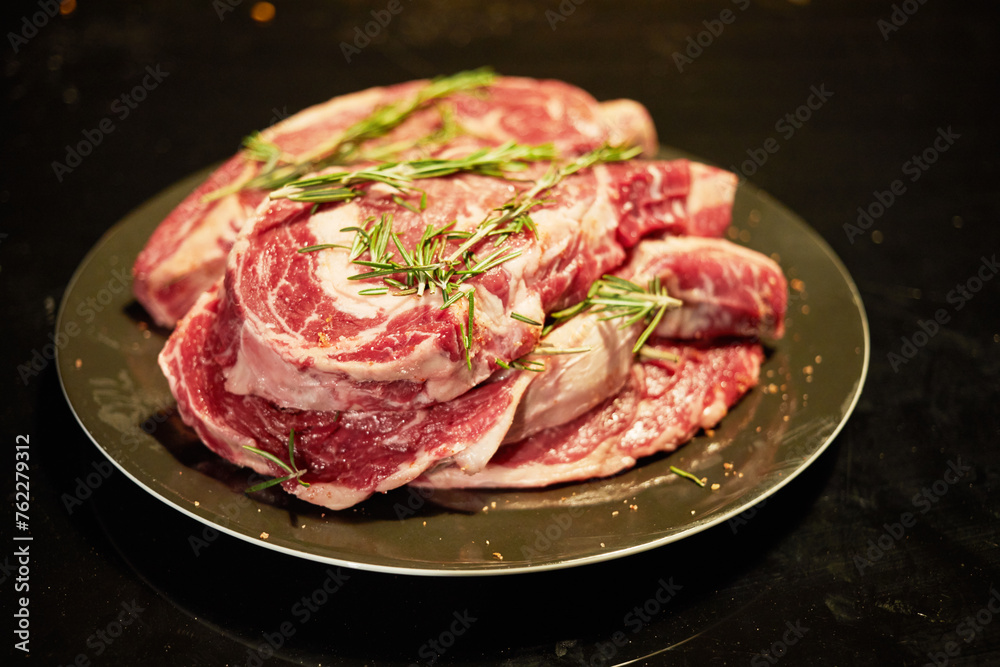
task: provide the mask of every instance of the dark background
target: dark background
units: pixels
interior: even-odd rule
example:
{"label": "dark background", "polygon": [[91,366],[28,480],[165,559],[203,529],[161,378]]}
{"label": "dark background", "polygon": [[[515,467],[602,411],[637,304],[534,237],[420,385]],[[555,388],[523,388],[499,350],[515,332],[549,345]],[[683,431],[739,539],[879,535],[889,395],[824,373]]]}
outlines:
{"label": "dark background", "polygon": [[[853,416],[824,456],[737,529],[725,524],[670,546],[615,562],[545,574],[479,579],[432,579],[353,572],[330,602],[312,615],[266,664],[408,664],[464,610],[477,620],[435,664],[581,665],[639,664],[1000,665],[1000,622],[986,604],[1000,605],[998,405],[1000,369],[999,279],[969,297],[948,296],[1000,250],[997,93],[1000,40],[996,2],[764,0],[653,3],[565,0],[558,22],[559,1],[411,2],[348,64],[339,46],[389,3],[276,2],[276,17],[264,24],[251,19],[252,2],[81,2],[32,31],[23,22],[42,10],[36,2],[6,3],[2,23],[3,123],[0,177],[0,263],[4,511],[0,568],[4,648],[22,664],[167,665],[241,665],[288,618],[292,604],[324,582],[327,568],[221,536],[197,559],[187,541],[201,526],[157,501],[116,472],[70,514],[60,499],[104,459],[73,419],[52,365],[25,383],[16,369],[48,342],[63,290],[83,255],[116,220],[173,182],[234,152],[242,136],[306,106],[357,89],[491,64],[501,73],[565,79],[604,99],[627,96],[648,105],[663,142],[727,167],[738,166],[773,136],[781,147],[748,177],[806,219],[838,253],[860,287],[871,324],[872,358],[866,387]],[[31,436],[31,655],[12,648],[14,448],[16,435]],[[51,165],[107,117],[115,126],[79,165],[59,179]],[[775,123],[807,101],[813,85],[833,94],[790,138],[776,131]],[[671,578],[684,588],[635,633],[625,619]],[[906,188],[870,227],[850,239],[845,229],[898,179]],[[141,81],[148,65],[168,75],[125,119],[114,102]],[[726,8],[736,18],[680,71],[675,58]],[[949,128],[958,138],[913,182],[903,166]],[[941,308],[949,319],[911,358],[889,359]],[[922,513],[913,496],[943,479],[950,463],[970,468],[960,479]],[[918,517],[901,538],[879,540],[906,511]],[[119,633],[114,621],[129,604],[139,618]],[[781,657],[760,655],[783,638],[795,641]],[[609,642],[623,630],[631,642],[620,648]],[[886,32],[896,6],[898,29]],[[979,612],[979,626],[961,625]]]}

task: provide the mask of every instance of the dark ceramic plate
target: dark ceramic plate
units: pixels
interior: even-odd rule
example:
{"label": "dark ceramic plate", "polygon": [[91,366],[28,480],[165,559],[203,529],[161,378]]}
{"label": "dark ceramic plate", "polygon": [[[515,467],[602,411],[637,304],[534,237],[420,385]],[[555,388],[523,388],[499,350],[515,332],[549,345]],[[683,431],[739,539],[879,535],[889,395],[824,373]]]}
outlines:
{"label": "dark ceramic plate", "polygon": [[[80,424],[103,453],[132,480],[165,503],[214,528],[256,544],[302,558],[369,570],[424,575],[475,575],[517,573],[567,567],[613,559],[676,541],[739,515],[792,480],[823,452],[845,423],[861,392],[869,357],[868,323],[855,285],[833,252],[803,221],[767,195],[744,183],[738,188],[731,239],[777,258],[791,282],[787,336],[770,349],[759,386],[747,395],[712,433],[702,434],[675,453],[651,458],[612,478],[531,491],[441,491],[426,496],[408,487],[377,496],[350,510],[332,513],[278,493],[253,500],[242,493],[250,475],[209,452],[180,421],[156,359],[168,333],[152,326],[125,284],[135,257],[160,220],[207,175],[207,171],[189,177],[147,202],[113,227],[87,255],[67,287],[56,328],[68,338],[57,359],[63,390]],[[669,472],[671,465],[693,472],[718,488],[702,488]]]}

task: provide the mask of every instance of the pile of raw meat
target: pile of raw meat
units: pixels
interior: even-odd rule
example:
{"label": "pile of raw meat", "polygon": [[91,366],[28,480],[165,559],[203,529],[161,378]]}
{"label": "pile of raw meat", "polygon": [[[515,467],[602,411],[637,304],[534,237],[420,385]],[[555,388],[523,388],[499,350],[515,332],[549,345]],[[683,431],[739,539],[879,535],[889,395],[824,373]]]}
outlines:
{"label": "pile of raw meat", "polygon": [[[787,290],[782,272],[771,259],[726,241],[736,181],[730,173],[685,160],[655,161],[656,134],[645,108],[627,99],[603,103],[563,82],[492,76],[482,84],[426,99],[427,80],[346,95],[303,111],[263,132],[259,137],[290,163],[327,145],[354,160],[345,167],[316,162],[327,172],[377,167],[380,160],[460,159],[484,148],[552,145],[551,159],[521,162],[510,174],[461,172],[421,180],[405,191],[379,181],[354,183],[350,197],[321,203],[270,197],[268,189],[244,186],[274,163],[245,150],[228,160],[162,222],[134,264],[134,293],[157,323],[175,328],[159,358],[182,417],[209,448],[230,461],[270,476],[294,475],[280,484],[286,492],[331,509],[346,509],[373,494],[411,483],[432,487],[537,487],[615,474],[651,454],[671,450],[718,422],[757,380],[763,354],[758,339],[782,336]],[[586,299],[592,284],[609,273],[644,289],[654,280],[681,304],[666,309],[639,354],[632,350],[650,318],[628,324],[593,306],[551,327],[552,315]],[[410,266],[428,234],[441,229],[436,256],[489,268],[458,275],[449,305],[441,289],[406,290],[404,273],[357,279],[381,261]],[[524,200],[533,186],[565,165],[608,145],[641,147],[642,158],[596,162],[562,177],[538,194],[523,228],[466,242],[488,222]],[[392,232],[385,248],[351,246],[388,220]],[[394,124],[359,136],[358,125],[403,109]],[[354,137],[347,152],[337,137]],[[289,456],[289,434],[294,430],[294,456]]]}

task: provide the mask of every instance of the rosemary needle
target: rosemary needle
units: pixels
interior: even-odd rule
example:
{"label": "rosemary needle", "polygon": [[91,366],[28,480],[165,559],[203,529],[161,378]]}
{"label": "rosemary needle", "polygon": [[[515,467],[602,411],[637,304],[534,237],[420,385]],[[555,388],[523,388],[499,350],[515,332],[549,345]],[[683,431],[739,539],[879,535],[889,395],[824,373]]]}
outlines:
{"label": "rosemary needle", "polygon": [[295,464],[294,457],[294,428],[289,432],[288,447],[290,464],[288,464],[269,452],[249,445],[244,445],[243,448],[261,456],[270,461],[289,473],[289,474],[283,477],[273,479],[257,484],[246,489],[247,494],[265,489],[293,478],[297,479],[298,483],[304,487],[308,487],[309,483],[302,481],[301,476],[308,471],[305,469],[298,469]]}
{"label": "rosemary needle", "polygon": [[700,479],[691,473],[680,469],[674,466],[669,466],[670,471],[679,476],[691,480],[699,486],[704,488],[705,483]]}
{"label": "rosemary needle", "polygon": [[511,318],[531,325],[538,326],[542,326],[542,323],[536,321],[526,316],[520,314],[516,312],[511,312],[510,315]]}

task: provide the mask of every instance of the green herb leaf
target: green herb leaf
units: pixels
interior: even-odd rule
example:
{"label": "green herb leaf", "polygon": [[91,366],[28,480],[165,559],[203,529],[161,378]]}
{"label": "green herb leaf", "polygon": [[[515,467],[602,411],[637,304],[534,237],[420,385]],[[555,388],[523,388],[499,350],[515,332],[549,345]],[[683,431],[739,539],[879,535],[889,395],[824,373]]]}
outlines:
{"label": "green herb leaf", "polygon": [[294,441],[295,433],[293,428],[289,432],[288,445],[289,463],[286,463],[271,453],[253,446],[244,445],[243,448],[260,456],[277,465],[290,474],[286,476],[266,481],[250,487],[245,492],[252,493],[281,483],[290,479],[297,479],[298,483],[305,487],[309,487],[309,483],[302,481],[301,477],[308,471],[305,469],[298,469],[295,464],[294,457]]}
{"label": "green herb leaf", "polygon": [[271,453],[249,445],[244,445],[243,448],[261,456],[275,464],[290,473],[294,473],[296,471],[286,463]]}
{"label": "green herb leaf", "polygon": [[556,325],[592,308],[594,313],[604,313],[601,321],[622,318],[621,328],[626,328],[641,321],[646,323],[633,348],[633,355],[640,351],[659,324],[668,309],[682,306],[682,301],[670,296],[660,282],[659,277],[652,278],[645,289],[629,281],[613,275],[604,275],[601,279],[593,283],[586,299],[571,307],[551,314]]}
{"label": "green herb leaf", "polygon": [[670,471],[681,477],[688,479],[692,481],[702,488],[706,485],[702,480],[691,473],[680,469],[673,466],[669,466]]}
{"label": "green herb leaf", "polygon": [[[537,235],[537,229],[528,211],[549,202],[541,195],[568,176],[597,163],[629,159],[639,153],[635,148],[604,146],[559,167],[553,167],[529,189],[498,207],[471,231],[454,231],[455,220],[439,228],[427,224],[420,239],[411,250],[392,229],[392,215],[384,214],[378,222],[340,230],[356,232],[350,250],[350,261],[372,270],[350,276],[349,280],[383,279],[386,285],[396,288],[395,296],[422,295],[426,291],[442,290],[442,311],[463,297],[468,300],[468,321],[459,323],[466,364],[471,371],[475,303],[474,290],[460,290],[459,285],[521,255],[523,250],[498,247],[512,235],[528,230]],[[496,148],[483,148],[456,160],[421,160],[384,164],[360,170],[335,172],[296,181],[270,196],[315,201],[329,193],[335,197],[343,197],[343,191],[359,192],[349,187],[375,182],[389,185],[404,193],[419,192],[409,184],[415,179],[445,176],[461,171],[506,177],[507,172],[525,167],[527,162],[552,159],[555,154],[551,146],[523,146],[510,142]],[[662,310],[653,316],[659,322],[668,297],[657,292],[651,300],[644,290],[618,278],[606,276],[608,289],[601,293],[592,288],[589,301],[556,313],[557,318],[564,318],[595,306],[609,310],[608,318],[627,316],[626,326],[645,317],[659,304]],[[494,249],[481,259],[474,257],[476,246],[489,237],[495,237]],[[536,371],[544,369],[542,362],[517,360],[508,367]],[[372,288],[359,291],[367,296],[388,294],[387,288]],[[513,312],[513,319],[537,326],[543,324]],[[411,203],[396,194],[395,202],[419,213]],[[448,254],[445,249],[449,240],[463,241]],[[635,294],[631,301],[622,300],[622,290]],[[426,192],[421,191],[421,209],[426,206]],[[388,250],[389,238],[394,242],[395,254]],[[585,351],[581,348],[563,353],[577,353]],[[360,259],[367,250],[371,259]],[[650,328],[642,338],[643,343],[651,332]]]}
{"label": "green herb leaf", "polygon": [[294,477],[294,475],[287,475],[287,476],[276,478],[262,482],[245,489],[245,493],[253,493],[274,486],[278,485]]}
{"label": "green herb leaf", "polygon": [[297,250],[298,253],[306,253],[321,250],[333,248],[337,248],[346,249],[350,250],[350,247],[337,244],[320,244],[304,247]]}
{"label": "green herb leaf", "polygon": [[471,173],[506,178],[509,172],[524,170],[529,162],[554,160],[556,156],[554,147],[550,144],[531,146],[508,142],[498,147],[480,149],[462,158],[450,159],[424,159],[399,162],[390,162],[358,170],[332,172],[294,181],[269,194],[272,199],[286,198],[298,201],[339,201],[356,196],[360,191],[348,187],[379,183],[385,184],[402,192],[420,193],[421,200],[419,208],[396,195],[392,196],[395,202],[416,212],[426,209],[426,193],[413,187],[411,183],[416,180],[444,177],[458,173]]}
{"label": "green herb leaf", "polygon": [[535,347],[530,354],[546,356],[578,354],[590,352],[593,347],[562,348],[558,348],[542,346]]}
{"label": "green herb leaf", "polygon": [[536,321],[528,317],[515,312],[511,312],[510,316],[512,319],[536,326],[542,326],[542,323]]}
{"label": "green herb leaf", "polygon": [[243,181],[239,181],[206,195],[202,201],[211,201],[247,188],[275,189],[307,174],[332,164],[342,164],[358,156],[361,145],[366,141],[384,136],[401,124],[415,112],[425,108],[439,99],[461,91],[470,91],[490,85],[497,76],[487,67],[435,79],[417,91],[413,98],[378,107],[367,117],[352,125],[330,141],[319,145],[307,153],[294,158],[286,157],[278,146],[260,139],[259,133],[252,134],[243,140],[246,157],[264,163],[255,177]]}

